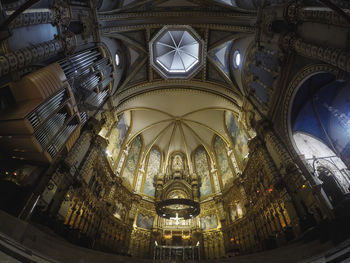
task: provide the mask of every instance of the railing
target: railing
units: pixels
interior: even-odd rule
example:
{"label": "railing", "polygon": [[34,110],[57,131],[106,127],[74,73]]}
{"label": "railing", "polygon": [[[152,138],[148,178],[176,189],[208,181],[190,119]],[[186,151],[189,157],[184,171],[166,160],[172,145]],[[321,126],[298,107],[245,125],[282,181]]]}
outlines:
{"label": "railing", "polygon": [[156,244],[154,248],[154,260],[170,260],[168,261],[177,260],[181,260],[185,261],[186,260],[199,261],[200,259],[200,249],[199,244],[195,246],[174,246],[158,245]]}

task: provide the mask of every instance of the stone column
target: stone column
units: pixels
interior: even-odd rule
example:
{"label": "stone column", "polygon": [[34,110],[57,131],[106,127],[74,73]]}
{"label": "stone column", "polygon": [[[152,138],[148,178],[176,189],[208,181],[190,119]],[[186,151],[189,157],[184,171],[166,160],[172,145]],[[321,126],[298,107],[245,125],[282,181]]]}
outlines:
{"label": "stone column", "polygon": [[55,56],[60,52],[64,51],[66,45],[64,41],[59,39],[56,39],[38,44],[31,47],[16,50],[7,54],[0,56],[0,77],[1,77],[17,70],[19,70],[33,63],[38,63],[46,60]]}
{"label": "stone column", "polygon": [[14,21],[13,20],[9,26],[12,29],[21,27],[25,27],[33,25],[44,24],[48,24],[54,22],[54,13],[50,11],[45,11],[47,12],[27,12],[23,13],[16,17]]}
{"label": "stone column", "polygon": [[[326,10],[316,9],[319,7],[315,7],[314,9],[310,8],[306,9],[300,3],[293,1],[285,10],[285,18],[290,22],[295,24],[301,21],[321,23],[326,24],[338,26],[348,27],[347,21],[341,16],[337,13],[330,9]],[[331,2],[335,2],[334,0]],[[340,4],[337,5],[340,6]]]}
{"label": "stone column", "polygon": [[64,161],[70,167],[71,167],[76,164],[74,163],[78,160],[76,159],[83,156],[80,155],[86,156],[85,155],[90,145],[91,139],[92,139],[92,135],[90,131],[84,131],[74,145],[68,154]]}
{"label": "stone column", "polygon": [[344,50],[336,48],[322,46],[320,45],[305,42],[301,39],[292,34],[288,34],[283,37],[281,41],[285,50],[289,50],[291,49],[301,55],[312,59],[319,60],[332,65],[346,72],[350,72],[350,53]]}

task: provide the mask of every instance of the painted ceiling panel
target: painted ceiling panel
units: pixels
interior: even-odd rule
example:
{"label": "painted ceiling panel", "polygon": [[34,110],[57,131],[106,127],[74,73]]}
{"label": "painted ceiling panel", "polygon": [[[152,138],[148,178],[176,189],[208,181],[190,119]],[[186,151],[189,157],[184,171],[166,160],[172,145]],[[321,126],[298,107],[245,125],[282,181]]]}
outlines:
{"label": "painted ceiling panel", "polygon": [[142,130],[142,135],[144,139],[146,147],[158,141],[161,136],[165,133],[167,129],[170,129],[169,124],[171,124],[171,121],[167,121],[165,122],[159,123],[154,125],[150,128],[143,131]]}
{"label": "painted ceiling panel", "polygon": [[155,125],[160,122],[164,123],[165,120],[169,120],[169,116],[159,112],[152,110],[134,110],[133,113],[133,119],[137,121],[133,121],[132,128],[132,130],[130,136],[132,136],[139,131],[148,128],[146,127],[153,128],[152,126]]}
{"label": "painted ceiling panel", "polygon": [[182,135],[181,129],[179,125],[176,125],[174,129],[173,137],[172,138],[169,149],[169,154],[175,151],[181,151],[186,153],[186,145],[184,141],[184,137]]}
{"label": "painted ceiling panel", "polygon": [[[200,139],[200,145],[201,144],[209,149],[211,144],[212,139],[214,135],[214,134],[211,130],[203,128],[204,127],[200,124],[192,122],[184,121],[185,125],[192,133],[192,135],[194,135],[195,142],[198,142]],[[196,145],[197,147],[199,144],[199,143]]]}
{"label": "painted ceiling panel", "polygon": [[[199,135],[197,131],[195,135],[193,129],[191,129],[190,123],[183,122],[182,125],[182,126],[185,136],[188,148],[190,152],[194,151],[199,145],[201,145],[204,138],[202,139],[200,135]],[[200,138],[197,137],[198,134]]]}
{"label": "painted ceiling panel", "polygon": [[201,111],[190,114],[184,118],[192,121],[192,123],[194,122],[198,122],[202,124],[202,128],[215,130],[216,131],[220,134],[221,134],[226,138],[228,139],[225,128],[224,123],[224,114],[222,110],[217,110],[208,109]]}
{"label": "painted ceiling panel", "polygon": [[174,125],[172,124],[169,128],[164,131],[157,139],[155,143],[161,150],[166,158],[168,150],[168,148],[172,132],[173,132]]}

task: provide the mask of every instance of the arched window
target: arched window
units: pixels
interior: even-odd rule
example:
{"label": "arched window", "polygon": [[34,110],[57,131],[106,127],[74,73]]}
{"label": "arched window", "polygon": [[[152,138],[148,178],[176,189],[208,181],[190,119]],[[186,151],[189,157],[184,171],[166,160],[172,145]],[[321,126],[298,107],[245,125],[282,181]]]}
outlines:
{"label": "arched window", "polygon": [[336,79],[335,75],[328,73],[318,73],[309,77],[303,81],[294,98],[290,114],[290,127],[293,134],[298,131],[306,133],[318,138],[331,149],[334,153],[342,158],[347,163],[346,159],[350,159],[349,153],[350,145],[350,86],[348,82]]}
{"label": "arched window", "polygon": [[309,165],[313,171],[315,183],[322,184],[323,188],[332,204],[337,205],[341,199],[341,195],[349,192],[350,182],[350,173],[348,168],[350,157],[350,88],[348,82],[341,80],[337,80],[335,75],[325,72],[321,72],[312,75],[302,81],[301,84],[294,97],[290,113],[290,121],[289,125],[292,135],[292,141],[296,151]]}

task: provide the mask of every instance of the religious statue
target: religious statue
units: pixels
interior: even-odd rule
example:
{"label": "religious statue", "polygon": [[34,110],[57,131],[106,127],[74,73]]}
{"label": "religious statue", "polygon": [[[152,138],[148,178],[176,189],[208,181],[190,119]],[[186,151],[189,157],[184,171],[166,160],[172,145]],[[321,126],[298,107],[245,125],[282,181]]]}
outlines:
{"label": "religious statue", "polygon": [[183,171],[184,169],[183,161],[181,156],[179,155],[175,155],[172,162],[172,170],[175,171]]}

